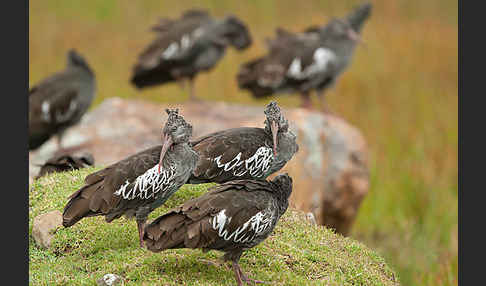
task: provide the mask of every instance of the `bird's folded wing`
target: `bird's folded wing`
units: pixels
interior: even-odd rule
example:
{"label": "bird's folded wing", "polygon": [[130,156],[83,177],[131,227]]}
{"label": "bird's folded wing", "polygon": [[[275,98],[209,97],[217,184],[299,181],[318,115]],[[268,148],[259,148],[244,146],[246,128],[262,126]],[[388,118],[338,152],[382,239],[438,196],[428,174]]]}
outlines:
{"label": "bird's folded wing", "polygon": [[72,119],[75,115],[79,107],[78,99],[79,91],[73,88],[67,88],[55,94],[56,96],[43,102],[43,106],[50,106],[45,109],[48,113],[48,118],[55,123],[61,123],[66,122]]}
{"label": "bird's folded wing", "polygon": [[176,171],[174,167],[161,168],[159,173],[159,165],[156,164],[137,177],[132,181],[126,180],[114,193],[115,196],[119,196],[126,200],[140,199],[143,200],[154,199],[157,194],[166,192],[170,187],[174,185],[174,179],[176,175]]}
{"label": "bird's folded wing", "polygon": [[244,173],[254,167],[256,160],[252,160],[252,158],[256,159],[267,156],[271,156],[271,148],[270,142],[266,142],[266,135],[261,129],[245,128],[235,128],[222,133],[215,133],[214,136],[209,136],[197,142],[197,144],[193,145],[193,149],[199,154],[199,159],[196,168],[193,172],[194,176],[209,179],[213,178],[224,172],[231,172],[236,175]]}
{"label": "bird's folded wing", "polygon": [[227,243],[248,243],[256,237],[270,230],[274,213],[266,211],[268,203],[262,195],[263,192],[251,192],[255,190],[238,189],[232,188],[229,183],[222,187],[217,187],[211,191],[197,198],[187,201],[183,205],[173,209],[153,221],[146,229],[146,236],[150,241],[149,246],[151,250],[158,251],[183,245],[190,248],[204,248],[216,244],[221,246]]}
{"label": "bird's folded wing", "polygon": [[314,46],[309,47],[305,47],[296,53],[294,55],[287,69],[286,76],[289,78],[296,80],[309,80],[316,76],[328,73],[333,69],[336,62],[337,58],[336,54],[330,49],[323,46]]}
{"label": "bird's folded wing", "polygon": [[136,69],[147,68],[153,68],[161,64],[166,61],[173,61],[179,59],[193,47],[204,30],[199,28],[211,19],[207,13],[192,11],[194,12],[188,12],[186,16],[176,20],[162,19],[152,29],[158,31],[157,38],[140,54]]}
{"label": "bird's folded wing", "polygon": [[[152,174],[154,168],[158,167],[157,160],[160,154],[161,146],[155,146],[138,153],[89,175],[85,179],[85,186],[96,186],[97,190],[89,196],[90,203],[90,207],[94,212],[102,207],[104,214],[117,207],[121,200],[145,199],[145,195],[149,198],[151,189],[149,188],[155,184],[149,178],[154,178],[158,180],[165,175],[167,178],[167,171],[161,173],[158,178]],[[160,191],[157,187],[155,191]],[[73,193],[72,197],[77,195]],[[163,188],[164,186],[158,187]]]}

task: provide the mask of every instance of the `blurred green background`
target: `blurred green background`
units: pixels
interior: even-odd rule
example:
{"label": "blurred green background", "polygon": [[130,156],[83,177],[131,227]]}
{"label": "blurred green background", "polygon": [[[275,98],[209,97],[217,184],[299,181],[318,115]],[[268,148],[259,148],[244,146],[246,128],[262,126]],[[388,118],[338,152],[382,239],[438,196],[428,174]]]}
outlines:
{"label": "blurred green background", "polygon": [[[392,267],[398,271],[403,285],[457,285],[458,243],[458,23],[458,2],[447,0],[412,1],[406,0],[371,1],[374,5],[371,18],[364,26],[363,38],[368,45],[357,48],[352,64],[327,96],[331,109],[361,130],[369,145],[371,181],[370,190],[362,205],[351,235],[380,252]],[[234,13],[248,24],[254,43],[249,49],[240,54],[231,48],[212,72],[201,74],[196,82],[197,95],[205,99],[262,105],[269,100],[255,100],[248,93],[238,90],[235,77],[240,64],[265,52],[263,39],[274,34],[275,27],[280,26],[292,31],[300,31],[313,24],[324,24],[332,17],[341,17],[362,1],[275,0],[228,1],[92,0],[88,1],[30,0],[29,5],[29,85],[33,85],[45,77],[64,68],[67,50],[74,47],[87,58],[97,75],[98,91],[94,106],[109,97],[135,98],[161,102],[185,102],[189,96],[174,83],[138,92],[129,83],[132,68],[138,55],[154,36],[148,29],[161,17],[179,17],[181,12],[189,8],[207,8],[214,17]],[[278,102],[287,107],[299,106],[299,96],[280,96]]]}

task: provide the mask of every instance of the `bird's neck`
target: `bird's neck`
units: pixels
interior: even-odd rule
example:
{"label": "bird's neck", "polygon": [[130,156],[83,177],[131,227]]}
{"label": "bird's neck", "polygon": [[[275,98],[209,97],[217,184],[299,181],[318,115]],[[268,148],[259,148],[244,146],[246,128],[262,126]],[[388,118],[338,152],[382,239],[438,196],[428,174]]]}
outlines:
{"label": "bird's neck", "polygon": [[86,76],[88,78],[92,78],[94,77],[94,73],[92,69],[88,66],[85,64],[76,64],[68,63],[68,68],[73,69],[79,72],[79,74]]}
{"label": "bird's neck", "polygon": [[279,214],[282,215],[287,209],[289,204],[288,200],[289,202],[290,193],[287,193],[283,191],[278,187],[276,188],[280,191],[274,192],[274,196],[275,196],[278,202],[277,205]]}
{"label": "bird's neck", "polygon": [[290,133],[289,131],[287,132],[279,132],[277,135],[277,151],[278,149],[277,158],[277,162],[279,158],[285,160],[283,161],[287,161],[291,158],[286,158],[286,156],[290,155],[289,149],[291,148],[294,143]]}
{"label": "bird's neck", "polygon": [[188,142],[183,142],[185,143],[181,143],[173,144],[168,151],[167,154],[171,154],[171,156],[177,156],[193,149],[189,146]]}
{"label": "bird's neck", "polygon": [[353,51],[356,45],[357,44],[351,41],[348,42],[343,40],[344,41],[337,42],[337,43],[333,41],[324,41],[324,45],[329,48],[340,57],[345,57],[345,58],[352,54]]}

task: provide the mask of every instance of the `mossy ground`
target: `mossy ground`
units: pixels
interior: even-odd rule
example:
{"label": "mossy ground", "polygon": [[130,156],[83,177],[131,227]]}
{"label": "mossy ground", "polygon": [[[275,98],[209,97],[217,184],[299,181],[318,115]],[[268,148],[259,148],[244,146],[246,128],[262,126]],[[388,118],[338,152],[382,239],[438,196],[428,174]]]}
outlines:
{"label": "mossy ground", "polygon": [[[204,259],[220,264],[222,252],[212,251],[205,253],[199,250],[183,249],[153,253],[138,246],[138,239],[135,221],[122,218],[111,223],[106,223],[103,217],[86,218],[69,228],[60,227],[55,232],[50,250],[41,249],[36,245],[32,236],[32,224],[35,216],[54,210],[62,210],[70,194],[82,186],[84,178],[87,174],[100,168],[88,168],[77,171],[53,174],[34,181],[29,190],[29,285],[96,285],[96,281],[108,272],[122,276],[124,285],[235,285],[234,275],[228,264],[219,266],[208,264]],[[306,221],[303,213],[289,209],[279,222],[273,234],[261,244],[245,252],[240,262],[242,267],[250,276],[260,280],[271,282],[270,285],[398,285],[398,277],[386,264],[384,259],[364,245],[352,239],[343,237],[321,226],[313,226]],[[184,185],[165,205],[152,213],[148,220],[156,218],[169,209],[205,192],[209,185]]]}

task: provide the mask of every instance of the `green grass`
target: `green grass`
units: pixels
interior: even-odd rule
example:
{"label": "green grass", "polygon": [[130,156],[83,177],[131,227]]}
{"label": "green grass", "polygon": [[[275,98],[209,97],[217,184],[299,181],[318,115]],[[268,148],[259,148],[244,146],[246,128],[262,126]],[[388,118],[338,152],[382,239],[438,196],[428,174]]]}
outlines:
{"label": "green grass", "polygon": [[[208,265],[200,259],[218,262],[222,252],[212,251],[205,254],[198,250],[181,249],[154,253],[139,247],[136,225],[133,220],[120,219],[108,224],[102,217],[85,218],[70,228],[59,227],[55,232],[51,248],[47,250],[38,248],[32,237],[32,224],[35,216],[54,210],[62,210],[68,196],[82,185],[85,176],[98,168],[88,168],[77,171],[53,174],[36,180],[30,187],[29,196],[29,277],[30,285],[96,285],[96,281],[108,272],[123,276],[124,285],[235,285],[232,269],[224,264],[222,266]],[[321,226],[312,226],[305,219],[303,213],[289,209],[282,218],[271,236],[258,246],[245,252],[241,260],[241,266],[248,273],[260,280],[271,281],[273,285],[398,285],[398,277],[386,264],[384,259],[363,244],[352,239],[342,237]],[[186,185],[167,201],[166,205],[153,212],[149,219],[153,219],[189,199],[200,195],[206,191],[208,185]]]}
{"label": "green grass", "polygon": [[[364,200],[351,235],[378,251],[397,271],[404,285],[458,285],[457,276],[458,128],[458,20],[457,0],[388,0],[375,1],[371,19],[363,28],[363,38],[368,45],[357,48],[352,64],[327,96],[331,109],[360,129],[368,142],[371,180],[370,191]],[[139,92],[129,84],[131,69],[138,55],[154,36],[147,29],[163,16],[178,17],[183,10],[193,7],[206,7],[214,15],[236,14],[248,23],[255,44],[241,54],[231,49],[213,71],[199,76],[196,85],[197,95],[208,100],[221,100],[263,106],[268,100],[255,100],[246,92],[237,89],[235,77],[240,63],[264,53],[263,38],[273,34],[274,29],[279,25],[295,32],[307,26],[327,22],[331,17],[343,15],[360,0],[335,1],[310,0],[306,1],[283,0],[279,1],[197,1],[183,0],[170,2],[157,0],[82,1],[32,0],[29,4],[29,81],[31,85],[65,66],[65,51],[74,46],[87,57],[96,72],[98,81],[98,93],[95,105],[110,97],[134,98],[160,102],[184,102],[189,96],[174,84],[154,88]],[[298,96],[282,96],[277,98],[280,105],[294,107],[299,104]]]}

